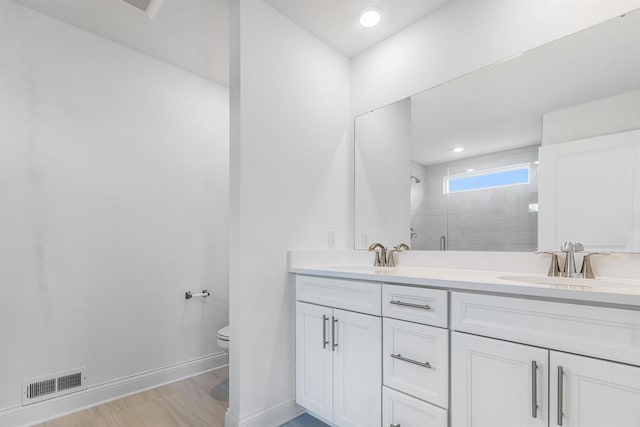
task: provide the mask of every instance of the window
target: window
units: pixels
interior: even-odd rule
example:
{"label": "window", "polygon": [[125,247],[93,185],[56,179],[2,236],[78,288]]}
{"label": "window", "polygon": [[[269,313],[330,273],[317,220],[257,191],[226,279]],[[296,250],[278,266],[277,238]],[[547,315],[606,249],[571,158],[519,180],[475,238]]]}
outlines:
{"label": "window", "polygon": [[445,177],[445,186],[444,190],[445,194],[479,190],[516,185],[527,184],[530,182],[530,168],[529,164],[525,164],[475,172]]}

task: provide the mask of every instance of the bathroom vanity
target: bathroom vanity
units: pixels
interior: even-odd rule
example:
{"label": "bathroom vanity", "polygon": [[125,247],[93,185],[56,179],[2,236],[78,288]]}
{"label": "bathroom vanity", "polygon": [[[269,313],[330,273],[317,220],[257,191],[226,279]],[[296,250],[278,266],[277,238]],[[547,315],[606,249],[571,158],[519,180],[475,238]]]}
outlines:
{"label": "bathroom vanity", "polygon": [[[400,252],[400,241],[419,251],[403,252],[399,268],[374,267],[372,261],[323,263],[328,255],[289,267],[295,277],[297,402],[325,422],[339,427],[640,427],[640,258],[627,254],[640,252],[640,54],[640,11],[634,12],[360,115],[354,118],[354,249],[376,250],[376,265],[394,265],[387,247]],[[595,256],[599,275],[626,279],[582,279],[546,277],[559,275],[558,255],[565,257],[564,275],[577,277],[575,255],[584,251],[584,277],[598,277],[591,268],[591,256]]]}
{"label": "bathroom vanity", "polygon": [[532,274],[507,277],[494,272],[410,267],[391,268],[347,265],[330,267],[291,267],[290,272],[295,273],[296,311],[296,401],[312,414],[332,425],[355,427],[501,427],[555,426],[580,427],[640,427],[640,284],[628,280],[590,281],[556,278],[553,282]]}

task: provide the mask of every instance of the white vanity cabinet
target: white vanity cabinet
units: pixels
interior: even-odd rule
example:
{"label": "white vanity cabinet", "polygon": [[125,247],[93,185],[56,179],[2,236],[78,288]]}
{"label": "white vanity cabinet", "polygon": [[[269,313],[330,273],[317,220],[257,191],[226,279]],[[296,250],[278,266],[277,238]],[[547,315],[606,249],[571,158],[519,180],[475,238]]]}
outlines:
{"label": "white vanity cabinet", "polygon": [[551,351],[550,356],[550,427],[640,427],[640,368],[596,359]]}
{"label": "white vanity cabinet", "polygon": [[305,303],[297,302],[296,307],[296,400],[301,405],[318,416],[326,420],[331,420],[333,412],[333,353],[331,347],[329,323],[334,309]]}
{"label": "white vanity cabinet", "polygon": [[452,427],[514,426],[603,427],[640,427],[640,366],[640,311],[518,298],[466,293],[452,293],[452,333],[451,364],[452,378],[451,389]]}
{"label": "white vanity cabinet", "polygon": [[334,336],[335,341],[333,387],[334,392],[333,407],[333,424],[337,426],[354,427],[376,426],[380,425],[381,409],[381,373],[380,369],[381,361],[381,319],[377,317],[335,309],[334,314],[335,323]]}
{"label": "white vanity cabinet", "polygon": [[398,285],[382,284],[383,348],[383,426],[422,427],[448,427],[449,384],[449,332],[446,328],[448,324],[448,291]]}
{"label": "white vanity cabinet", "polygon": [[548,418],[548,350],[519,344],[454,332],[452,333],[451,364],[452,409],[451,414],[452,427],[546,427]]}
{"label": "white vanity cabinet", "polygon": [[[346,293],[339,281],[328,280],[326,291],[320,293],[317,299],[309,293],[298,293],[297,298],[303,298],[309,302],[297,301],[296,306],[296,402],[329,424],[340,427],[368,427],[381,425],[382,385],[381,361],[382,331],[382,318],[378,316],[314,304],[314,300],[323,303],[337,297],[331,292]],[[315,282],[309,283],[304,278],[297,281],[297,290],[308,290]],[[356,282],[351,288],[354,292],[366,294],[369,288]],[[373,308],[369,305],[366,310],[380,311],[380,297]],[[365,307],[361,300],[354,301],[353,308]],[[348,299],[339,302],[342,307],[349,308]]]}
{"label": "white vanity cabinet", "polygon": [[564,301],[452,290],[397,284],[297,275],[296,280],[296,313],[297,403],[336,427],[640,427],[640,309],[592,305],[569,300]]}
{"label": "white vanity cabinet", "polygon": [[496,427],[529,426],[576,427],[640,427],[640,368],[623,364],[548,350],[536,347],[455,332],[452,335],[451,361],[452,377],[452,427]]}

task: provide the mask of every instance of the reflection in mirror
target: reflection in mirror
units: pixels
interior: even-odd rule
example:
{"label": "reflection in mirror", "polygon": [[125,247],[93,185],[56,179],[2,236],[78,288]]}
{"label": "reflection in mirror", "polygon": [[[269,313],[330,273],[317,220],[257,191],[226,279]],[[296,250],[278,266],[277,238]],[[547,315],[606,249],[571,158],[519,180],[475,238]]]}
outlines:
{"label": "reflection in mirror", "polygon": [[411,105],[409,99],[405,99],[360,117],[355,122],[356,134],[355,157],[355,215],[357,219],[355,223],[356,248],[367,249],[370,243],[379,242],[390,248],[401,242],[409,242],[410,219],[409,212],[409,173],[411,162]]}
{"label": "reflection in mirror", "polygon": [[356,118],[355,240],[357,248],[364,248],[374,240],[389,246],[409,238],[413,249],[444,250],[532,251],[538,249],[557,249],[565,241],[583,242],[587,250],[640,251],[640,48],[640,11],[636,11],[465,76]]}
{"label": "reflection in mirror", "polygon": [[538,145],[471,157],[449,162],[429,165],[412,162],[412,174],[421,181],[412,183],[411,196],[411,226],[413,230],[411,244],[414,249],[437,250],[447,249],[454,250],[533,251],[537,246],[537,212],[538,194],[537,171]]}

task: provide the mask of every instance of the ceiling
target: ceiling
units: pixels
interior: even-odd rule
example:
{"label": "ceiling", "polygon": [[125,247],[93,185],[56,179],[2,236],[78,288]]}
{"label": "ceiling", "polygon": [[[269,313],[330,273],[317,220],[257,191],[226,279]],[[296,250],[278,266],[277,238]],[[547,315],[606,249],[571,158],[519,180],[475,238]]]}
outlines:
{"label": "ceiling", "polygon": [[[228,0],[150,0],[152,14],[148,14],[121,0],[12,0],[17,3],[132,49],[221,84],[228,85],[229,51],[229,11]],[[346,55],[352,57],[412,23],[420,19],[451,0],[263,0],[307,30]],[[359,25],[359,17],[362,11],[374,7],[382,13],[381,23],[372,28],[365,28]],[[146,5],[149,0],[125,0],[137,4]]]}
{"label": "ceiling", "polygon": [[125,46],[224,85],[228,85],[228,0],[152,0],[158,6],[153,17],[121,0],[12,0],[17,3]]}
{"label": "ceiling", "polygon": [[[419,20],[452,0],[263,0],[267,3],[316,36],[348,57],[353,57],[414,22]],[[370,28],[364,28],[359,23],[359,18],[362,11],[369,8],[377,8],[381,13],[382,17],[381,21],[377,26]]]}
{"label": "ceiling", "polygon": [[[546,113],[640,89],[640,11],[628,14],[533,50],[511,60],[480,70],[461,78],[411,97],[412,121],[412,157],[418,164],[429,165],[541,143],[542,137],[542,116]],[[452,153],[454,147],[464,147],[463,153]]]}

